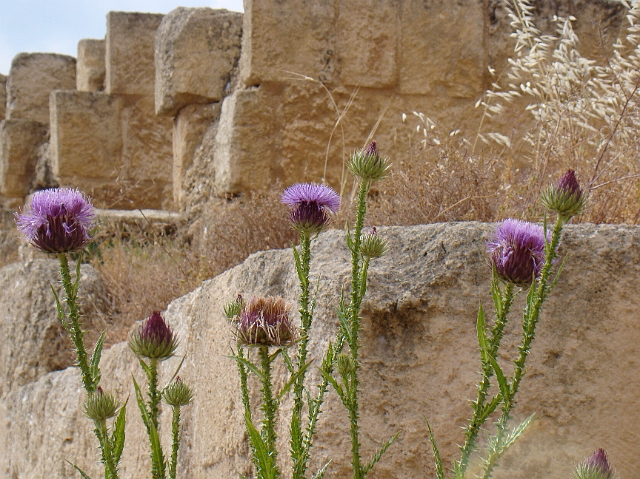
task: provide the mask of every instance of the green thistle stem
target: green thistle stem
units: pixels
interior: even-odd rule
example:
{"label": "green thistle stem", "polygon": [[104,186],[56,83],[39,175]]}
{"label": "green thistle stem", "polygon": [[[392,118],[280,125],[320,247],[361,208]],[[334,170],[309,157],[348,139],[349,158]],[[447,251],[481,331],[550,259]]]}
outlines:
{"label": "green thistle stem", "polygon": [[83,385],[87,393],[95,392],[97,386],[94,382],[90,370],[88,362],[88,357],[84,343],[84,332],[80,324],[80,315],[77,300],[77,293],[76,288],[71,278],[68,260],[65,253],[60,253],[57,255],[60,265],[60,271],[63,287],[66,297],[66,303],[69,309],[69,314],[70,325],[69,330],[70,336],[76,350],[78,367],[80,368]]}
{"label": "green thistle stem", "polygon": [[180,406],[172,406],[172,450],[170,467],[169,474],[170,479],[176,479],[177,464],[178,452],[180,444],[180,436],[179,432],[180,418]]}
{"label": "green thistle stem", "polygon": [[275,418],[277,407],[273,394],[272,386],[271,361],[269,354],[268,346],[262,344],[259,348],[262,372],[262,397],[263,399],[261,407],[264,416],[262,433],[264,441],[268,451],[273,469],[274,477],[279,477],[280,475],[276,461],[277,457],[275,423]]}
{"label": "green thistle stem", "polygon": [[149,358],[149,367],[150,373],[148,379],[149,410],[151,420],[157,432],[159,432],[159,425],[158,421],[159,413],[159,404],[161,397],[158,388],[158,373],[157,368],[158,360],[155,358]]}
{"label": "green thistle stem", "polygon": [[[251,419],[252,416],[251,411],[249,396],[248,383],[248,378],[247,369],[241,361],[237,361],[239,371],[240,383],[241,395],[242,401],[244,408],[245,416]],[[241,359],[245,359],[244,352],[242,348],[238,346],[237,356]]]}
{"label": "green thistle stem", "polygon": [[117,479],[118,476],[111,449],[111,445],[105,419],[101,421],[93,421],[96,427],[95,432],[101,447],[101,454],[105,468],[105,476],[110,479]]}

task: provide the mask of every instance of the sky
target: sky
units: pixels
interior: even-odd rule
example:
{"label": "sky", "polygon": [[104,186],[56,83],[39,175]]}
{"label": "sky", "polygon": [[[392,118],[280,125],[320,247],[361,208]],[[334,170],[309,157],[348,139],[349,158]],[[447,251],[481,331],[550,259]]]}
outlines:
{"label": "sky", "polygon": [[179,0],[0,0],[0,74],[8,75],[13,57],[22,52],[53,52],[77,56],[77,45],[79,40],[86,38],[104,38],[106,30],[106,14],[110,11],[133,11],[155,13],[167,13],[178,6],[195,7],[207,6],[213,8],[224,8],[235,11],[243,11],[242,0],[190,0],[186,3]]}

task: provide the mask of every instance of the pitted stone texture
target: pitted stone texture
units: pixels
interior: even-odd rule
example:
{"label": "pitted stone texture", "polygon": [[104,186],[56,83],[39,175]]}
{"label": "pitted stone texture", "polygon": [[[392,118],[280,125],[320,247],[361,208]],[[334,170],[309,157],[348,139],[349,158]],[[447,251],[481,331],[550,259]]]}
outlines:
{"label": "pitted stone texture", "polygon": [[76,61],[73,57],[64,55],[43,53],[21,53],[13,59],[7,83],[7,103],[6,118],[11,119],[25,119],[39,122],[49,125],[49,95],[54,90],[76,90]]}
{"label": "pitted stone texture", "polygon": [[382,2],[375,0],[339,0],[339,14],[336,27],[337,35],[337,49],[341,72],[340,80],[343,85],[379,88],[385,88],[394,87],[397,81],[397,58],[399,21],[398,16],[400,0],[394,0]]}
{"label": "pitted stone texture", "polygon": [[6,107],[6,103],[7,97],[6,90],[7,76],[0,74],[0,121],[5,118]]}
{"label": "pitted stone texture", "polygon": [[201,146],[206,132],[213,121],[219,119],[221,103],[214,103],[206,105],[190,105],[182,108],[174,121],[173,136],[173,173],[172,177],[174,200],[175,204],[181,207],[184,206],[185,187],[184,182],[186,173],[192,164],[196,150]]}
{"label": "pitted stone texture", "polygon": [[[60,295],[59,263],[55,260],[47,259],[36,259],[25,263],[15,263],[0,269],[0,335],[3,339],[3,345],[0,349],[0,397],[26,384],[36,381],[49,372],[64,369],[70,366],[74,360],[66,334],[57,316],[55,303],[51,290],[52,284]],[[91,330],[87,338],[95,340],[97,336],[96,332],[106,328],[106,323],[101,319],[108,310],[108,301],[104,285],[90,265],[83,265],[81,269],[81,286],[79,294],[85,329]]]}
{"label": "pitted stone texture", "polygon": [[108,12],[107,17],[106,50],[106,93],[111,94],[140,95],[154,96],[155,67],[154,60],[154,45],[155,33],[164,15],[158,14],[123,12]]}
{"label": "pitted stone texture", "polygon": [[78,44],[77,76],[76,81],[78,91],[91,92],[103,91],[105,87],[105,79],[106,69],[105,58],[106,54],[105,49],[105,40],[93,39],[82,39]]}
{"label": "pitted stone texture", "polygon": [[275,0],[246,0],[244,6],[244,18],[241,65],[241,77],[247,86],[253,86],[269,81],[286,81],[299,75],[306,75],[326,83],[335,82],[335,71],[337,60],[335,56],[335,26],[338,10],[335,0],[320,2],[309,2],[305,0],[297,0],[286,2]]}
{"label": "pitted stone texture", "polygon": [[189,8],[179,7],[165,16],[156,33],[155,48],[156,81],[155,85],[156,113],[175,117],[179,109],[190,104],[210,103],[221,100],[229,84],[232,73],[236,67],[240,54],[243,14],[207,8]]}
{"label": "pitted stone texture", "polygon": [[[362,314],[361,424],[363,457],[368,457],[397,430],[403,432],[371,474],[378,479],[435,476],[424,418],[429,418],[447,469],[461,444],[480,367],[475,327],[478,304],[482,302],[490,320],[489,274],[485,257],[485,241],[495,226],[473,222],[379,229],[389,242],[389,254],[371,264],[369,284]],[[640,230],[637,226],[567,226],[561,254],[570,254],[556,290],[545,304],[514,414],[514,423],[536,411],[534,422],[505,457],[493,477],[517,479],[570,477],[575,464],[598,447],[604,447],[621,477],[632,477],[640,466],[637,453],[640,385],[638,378],[637,345],[640,339],[637,317],[640,300],[636,292],[640,274]],[[297,299],[298,284],[291,250],[275,250],[250,256],[244,263],[204,283],[202,287],[170,304],[166,317],[178,328],[186,358],[180,377],[197,387],[196,401],[184,409],[184,426],[179,473],[182,477],[223,479],[251,472],[236,369],[228,355],[231,338],[227,321],[221,315],[222,306],[237,294],[280,295],[293,302]],[[91,466],[95,461],[95,442],[76,440],[83,433],[88,439],[90,426],[83,424],[81,434],[68,426],[80,418],[79,401],[69,401],[70,383],[77,388],[78,377],[67,371],[48,375],[1,400],[7,413],[4,426],[5,448],[0,457],[16,477],[40,477],[42,471],[60,470],[63,456]],[[349,283],[350,261],[342,230],[323,234],[312,245],[311,278],[320,278],[310,357],[319,361],[338,324],[334,313],[342,286]],[[348,419],[333,390],[328,393],[313,450],[312,472],[332,458],[326,478],[350,478]],[[105,352],[103,370],[112,372],[108,386],[130,384],[126,374],[136,363],[123,344]],[[125,455],[126,478],[139,479],[148,473],[141,466],[147,457],[140,424],[130,426],[132,451]],[[525,294],[519,294],[507,329],[500,361],[507,374],[522,330],[518,320]],[[280,427],[280,452],[287,456],[286,424]],[[319,379],[317,368],[310,368],[309,386]],[[69,439],[43,444],[44,430],[48,437]],[[162,368],[165,375],[171,373],[177,358]],[[275,381],[283,385],[282,369],[278,368]],[[127,386],[118,392],[125,396],[132,390]],[[280,417],[287,418],[289,402]]]}
{"label": "pitted stone texture", "polygon": [[475,0],[462,0],[454,3],[444,0],[433,1],[407,0],[401,5],[402,31],[400,46],[400,93],[412,94],[445,95],[455,98],[468,98],[476,100],[483,94],[483,77],[485,73],[484,26],[484,4]]}
{"label": "pitted stone texture", "polygon": [[38,160],[40,147],[47,142],[48,133],[46,125],[35,121],[20,119],[8,119],[0,122],[0,192],[4,197],[22,199],[30,192],[36,173],[36,164]]}

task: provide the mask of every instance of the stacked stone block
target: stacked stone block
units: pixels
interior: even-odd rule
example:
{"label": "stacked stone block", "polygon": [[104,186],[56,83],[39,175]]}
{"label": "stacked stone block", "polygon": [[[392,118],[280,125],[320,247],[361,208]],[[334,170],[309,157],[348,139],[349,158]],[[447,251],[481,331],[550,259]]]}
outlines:
{"label": "stacked stone block", "polygon": [[103,91],[105,87],[105,77],[106,73],[105,56],[105,40],[91,39],[82,39],[78,44],[78,49],[76,87],[78,91],[87,92],[94,92]]}

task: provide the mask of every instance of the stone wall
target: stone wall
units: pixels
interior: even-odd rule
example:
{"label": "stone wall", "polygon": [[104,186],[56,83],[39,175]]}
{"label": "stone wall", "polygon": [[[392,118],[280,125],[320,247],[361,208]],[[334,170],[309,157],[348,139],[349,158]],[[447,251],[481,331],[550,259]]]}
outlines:
{"label": "stone wall", "polygon": [[[398,430],[402,433],[371,475],[372,479],[436,477],[424,418],[429,418],[447,467],[463,438],[462,429],[471,413],[469,401],[474,396],[479,367],[475,322],[479,303],[492,310],[484,240],[494,226],[474,222],[380,229],[389,241],[389,254],[371,264],[369,286],[363,308],[361,398],[362,453],[366,456]],[[576,463],[601,446],[606,449],[621,478],[635,478],[640,465],[637,452],[640,386],[638,375],[640,331],[638,325],[640,266],[640,229],[634,226],[569,226],[561,247],[568,260],[557,287],[544,307],[514,416],[514,422],[535,413],[534,420],[494,474],[497,479],[569,479]],[[181,337],[179,356],[161,365],[163,380],[168,380],[183,354],[187,356],[180,376],[195,386],[195,401],[183,410],[184,423],[178,477],[195,479],[227,479],[251,472],[236,367],[228,355],[232,340],[228,323],[222,316],[222,306],[237,294],[281,295],[293,302],[297,293],[297,278],[290,249],[258,253],[189,294],[172,302],[165,315]],[[91,425],[81,412],[83,397],[76,368],[49,372],[32,358],[27,372],[8,363],[2,370],[6,386],[0,396],[0,476],[21,479],[47,477],[75,477],[68,461],[76,462],[93,477],[100,477]],[[335,308],[342,286],[349,281],[350,263],[342,231],[325,232],[312,246],[312,278],[320,276],[310,356],[318,363],[336,327]],[[115,345],[103,354],[103,385],[124,399],[129,396],[127,446],[122,465],[122,477],[133,479],[148,477],[147,444],[131,385],[132,372],[140,379],[140,367],[125,343]],[[334,392],[329,392],[320,421],[312,466],[314,470],[332,458],[326,479],[350,478],[348,419]],[[4,337],[23,336],[29,351],[48,351],[48,335],[31,327],[24,336],[17,312],[33,318],[35,310],[6,309],[1,326]],[[500,360],[505,372],[518,349],[523,293],[518,295],[504,340],[505,350]],[[0,270],[4,305],[26,292],[18,283],[38,274],[33,267],[15,281],[18,265]],[[34,287],[31,293],[36,305],[53,304],[48,290]],[[163,417],[162,437],[169,441],[168,417]],[[286,431],[281,429],[281,451],[287,451]],[[317,367],[311,366],[311,381],[318,381]],[[275,381],[282,385],[282,370]]]}
{"label": "stone wall", "polygon": [[[107,15],[107,32],[105,40],[80,40],[77,59],[53,54],[19,54],[6,81],[6,119],[32,122],[2,127],[0,191],[6,204],[20,203],[30,190],[54,185],[75,186],[89,192],[100,207],[190,209],[196,189],[222,197],[270,187],[273,182],[318,181],[325,179],[336,188],[344,179],[344,156],[373,137],[397,165],[412,160],[410,139],[415,125],[401,123],[401,114],[416,110],[427,113],[445,133],[455,128],[471,135],[477,127],[480,111],[472,108],[489,84],[488,66],[501,70],[512,50],[508,18],[497,0],[463,0],[453,3],[443,0],[328,0],[311,4],[305,0],[245,0],[245,14],[205,8],[178,8],[166,15],[114,12]],[[616,0],[563,0],[552,3],[537,1],[537,24],[545,31],[552,30],[551,15],[576,16],[574,24],[584,56],[602,58],[618,34],[625,9]],[[0,77],[0,104],[4,93],[4,77]]]}

